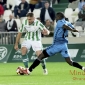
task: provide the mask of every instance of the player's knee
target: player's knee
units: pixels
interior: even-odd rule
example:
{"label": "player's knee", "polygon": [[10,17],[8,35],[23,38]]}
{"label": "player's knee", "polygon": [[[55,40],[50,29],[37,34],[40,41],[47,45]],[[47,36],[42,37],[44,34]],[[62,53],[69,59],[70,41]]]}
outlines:
{"label": "player's knee", "polygon": [[27,53],[27,48],[26,47],[22,47],[21,50],[22,55],[26,55]]}
{"label": "player's knee", "polygon": [[41,49],[40,51],[36,51],[36,55],[38,56],[42,53]]}
{"label": "player's knee", "polygon": [[47,54],[46,50],[43,50],[43,53],[45,57],[49,57],[48,52]]}
{"label": "player's knee", "polygon": [[41,56],[41,59],[47,58],[45,57],[49,57],[48,52],[47,54],[46,50],[42,50],[44,51],[41,53],[42,58]]}
{"label": "player's knee", "polygon": [[72,66],[72,61],[67,61],[68,64]]}
{"label": "player's knee", "polygon": [[43,50],[42,52],[38,57],[39,60],[41,60],[47,57],[49,57],[48,52],[47,54],[46,50]]}
{"label": "player's knee", "polygon": [[72,60],[67,58],[68,59],[65,59],[68,64],[72,66]]}

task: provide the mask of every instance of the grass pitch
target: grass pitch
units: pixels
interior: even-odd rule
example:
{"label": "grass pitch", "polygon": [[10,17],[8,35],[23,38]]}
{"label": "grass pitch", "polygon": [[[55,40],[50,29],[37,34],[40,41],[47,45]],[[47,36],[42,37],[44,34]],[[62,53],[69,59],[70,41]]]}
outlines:
{"label": "grass pitch", "polygon": [[[85,73],[83,71],[76,68],[70,66],[66,63],[64,62],[60,63],[56,62],[58,63],[53,63],[49,62],[51,63],[47,63],[48,73],[49,71],[48,75],[43,75],[43,71],[40,65],[30,74],[32,75],[23,75],[21,76],[16,74],[16,68],[19,66],[23,66],[23,64],[21,63],[7,63],[3,64],[5,63],[0,63],[0,85],[85,85]],[[81,65],[85,66],[85,62],[80,62],[80,64],[83,64]],[[30,64],[31,66],[31,63]]]}

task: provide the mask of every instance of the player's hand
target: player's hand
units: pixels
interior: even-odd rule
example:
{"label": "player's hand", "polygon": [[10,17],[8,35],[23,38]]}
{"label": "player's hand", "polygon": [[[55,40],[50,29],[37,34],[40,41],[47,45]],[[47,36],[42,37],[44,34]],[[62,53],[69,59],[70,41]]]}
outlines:
{"label": "player's hand", "polygon": [[43,29],[42,34],[47,35],[51,34],[50,33],[50,31],[46,29]]}
{"label": "player's hand", "polygon": [[18,48],[18,44],[15,44],[14,47],[15,51],[16,50],[20,49]]}
{"label": "player's hand", "polygon": [[72,32],[78,32],[78,30],[74,29],[72,29]]}

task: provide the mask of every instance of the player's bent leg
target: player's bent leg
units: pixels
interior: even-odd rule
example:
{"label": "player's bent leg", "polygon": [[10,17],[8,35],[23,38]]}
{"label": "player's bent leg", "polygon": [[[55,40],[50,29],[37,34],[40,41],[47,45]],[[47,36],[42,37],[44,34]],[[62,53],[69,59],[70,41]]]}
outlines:
{"label": "player's bent leg", "polygon": [[43,59],[49,57],[49,56],[46,51],[47,50],[43,50],[41,53],[41,55],[40,53],[37,59],[41,61]]}
{"label": "player's bent leg", "polygon": [[29,68],[29,70],[31,73],[33,69],[37,67],[40,63],[42,59],[46,58],[53,55],[59,51],[60,50],[56,50],[60,48],[54,44],[50,46],[44,50],[43,51],[39,56],[33,63]]}
{"label": "player's bent leg", "polygon": [[73,64],[72,59],[71,61],[70,57],[65,57],[65,61],[70,65],[72,66]]}
{"label": "player's bent leg", "polygon": [[21,50],[22,55],[25,55],[27,52],[27,48],[26,47],[22,47]]}
{"label": "player's bent leg", "polygon": [[[43,69],[43,74],[47,75],[48,73],[46,66],[46,62],[45,59],[42,59],[41,61],[41,65]],[[36,51],[36,55],[39,56],[40,55],[42,51],[40,50],[41,51]]]}
{"label": "player's bent leg", "polygon": [[28,59],[29,61],[27,53],[27,48],[26,47],[22,47],[21,50],[22,56],[22,60],[24,64],[25,68],[28,68]]}
{"label": "player's bent leg", "polygon": [[85,68],[78,63],[73,61],[70,59],[70,55],[68,50],[67,43],[63,44],[62,43],[62,47],[61,54],[65,59],[68,64],[75,67],[80,69],[85,70]]}
{"label": "player's bent leg", "polygon": [[29,68],[29,71],[32,72],[34,68],[38,66],[40,64],[41,60],[49,56],[46,52],[46,50],[44,50],[39,56],[33,63]]}
{"label": "player's bent leg", "polygon": [[48,74],[48,71],[46,67],[46,59],[42,59],[41,61],[41,65],[43,69],[43,74],[46,75]]}
{"label": "player's bent leg", "polygon": [[78,63],[71,60],[70,57],[66,57],[65,59],[68,64],[75,67],[85,71],[85,67],[82,66]]}

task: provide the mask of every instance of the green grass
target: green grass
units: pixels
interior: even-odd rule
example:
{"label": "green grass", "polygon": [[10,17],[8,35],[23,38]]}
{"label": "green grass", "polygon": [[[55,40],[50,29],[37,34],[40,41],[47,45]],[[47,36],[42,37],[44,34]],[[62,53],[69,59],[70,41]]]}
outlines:
{"label": "green grass", "polygon": [[[21,63],[7,63],[3,64],[5,63],[0,63],[0,85],[85,85],[85,75],[83,71],[76,68],[70,66],[66,63],[62,62],[63,63],[47,63],[47,66],[49,74],[47,75],[43,75],[43,72],[41,66],[39,66],[30,74],[32,75],[25,75],[21,76],[16,74],[16,68],[21,65],[22,66],[24,65]],[[73,74],[72,76],[73,71],[80,72],[81,74],[82,75],[77,74],[75,75]],[[84,62],[80,62],[80,64],[85,65],[85,63]],[[75,80],[73,79],[74,77],[78,79]],[[31,63],[30,64],[31,66]]]}

